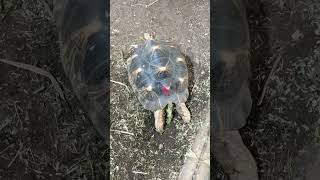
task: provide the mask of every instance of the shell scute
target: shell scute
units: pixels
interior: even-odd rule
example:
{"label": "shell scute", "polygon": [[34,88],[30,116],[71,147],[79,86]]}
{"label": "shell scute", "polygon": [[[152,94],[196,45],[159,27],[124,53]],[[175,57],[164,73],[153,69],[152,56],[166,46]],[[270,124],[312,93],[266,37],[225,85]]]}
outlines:
{"label": "shell scute", "polygon": [[128,66],[129,81],[137,95],[140,102],[146,109],[154,111],[165,107],[169,103],[182,103],[186,101],[188,97],[188,70],[185,61],[185,59],[179,49],[164,42],[158,42],[154,40],[147,40],[144,44],[139,46],[134,52],[133,57]]}

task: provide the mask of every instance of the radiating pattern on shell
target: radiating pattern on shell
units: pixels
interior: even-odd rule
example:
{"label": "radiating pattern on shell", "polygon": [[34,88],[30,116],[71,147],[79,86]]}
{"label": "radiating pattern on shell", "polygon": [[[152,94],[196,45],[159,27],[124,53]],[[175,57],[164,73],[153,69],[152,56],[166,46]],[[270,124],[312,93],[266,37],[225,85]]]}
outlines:
{"label": "radiating pattern on shell", "polygon": [[170,102],[177,103],[184,103],[187,99],[189,94],[187,89],[188,85],[188,74],[186,62],[184,57],[179,50],[175,47],[163,42],[158,42],[154,40],[147,40],[144,44],[139,46],[135,49],[133,55],[128,60],[128,69],[129,81],[134,90],[137,94],[140,102],[144,107],[146,109],[153,111],[163,108]]}

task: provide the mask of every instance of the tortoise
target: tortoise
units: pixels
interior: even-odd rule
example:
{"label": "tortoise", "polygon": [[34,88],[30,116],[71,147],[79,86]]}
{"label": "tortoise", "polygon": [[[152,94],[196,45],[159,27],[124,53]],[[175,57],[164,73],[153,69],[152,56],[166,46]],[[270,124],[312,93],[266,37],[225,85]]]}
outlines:
{"label": "tortoise", "polygon": [[127,67],[129,82],[137,96],[139,101],[145,109],[149,110],[154,112],[155,124],[156,131],[163,134],[164,122],[165,124],[164,109],[167,105],[170,106],[174,103],[178,113],[182,118],[184,122],[188,123],[191,118],[190,112],[186,106],[185,102],[186,102],[189,95],[188,86],[188,70],[185,57],[177,47],[167,42],[155,40],[155,34],[144,33],[145,42],[140,45],[132,45],[133,49],[131,55],[127,60]]}
{"label": "tortoise", "polygon": [[109,114],[107,108],[108,108],[109,88],[109,59],[107,58],[108,48],[108,33],[106,12],[107,12],[105,0],[94,0],[90,1],[82,0],[75,1],[59,0],[55,0],[53,13],[59,36],[61,56],[61,65],[62,63],[66,75],[71,83],[74,94],[76,95],[86,115],[102,138],[105,143],[107,143],[109,131],[108,124],[108,118]]}
{"label": "tortoise", "polygon": [[214,22],[212,32],[214,36],[212,49],[214,53],[212,65],[213,78],[215,87],[213,96],[212,127],[211,132],[215,133],[212,138],[213,148],[212,150],[216,160],[221,164],[224,170],[228,175],[231,180],[258,180],[257,166],[253,156],[243,142],[239,129],[244,126],[251,110],[252,102],[249,86],[250,70],[250,64],[249,60],[250,54],[250,36],[246,9],[249,4],[247,0],[214,0],[215,9]]}

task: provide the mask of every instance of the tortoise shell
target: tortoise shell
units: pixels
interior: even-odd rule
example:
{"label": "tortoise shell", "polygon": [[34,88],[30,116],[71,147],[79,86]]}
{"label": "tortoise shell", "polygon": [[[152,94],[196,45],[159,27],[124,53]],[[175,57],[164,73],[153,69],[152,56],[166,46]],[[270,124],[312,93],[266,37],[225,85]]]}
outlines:
{"label": "tortoise shell", "polygon": [[165,42],[156,41],[153,39],[147,39],[145,43],[136,47],[132,55],[128,60],[128,64],[127,68],[130,83],[138,97],[138,99],[145,109],[155,111],[164,108],[169,103],[185,103],[189,95],[188,90],[188,71],[185,58],[178,48]]}

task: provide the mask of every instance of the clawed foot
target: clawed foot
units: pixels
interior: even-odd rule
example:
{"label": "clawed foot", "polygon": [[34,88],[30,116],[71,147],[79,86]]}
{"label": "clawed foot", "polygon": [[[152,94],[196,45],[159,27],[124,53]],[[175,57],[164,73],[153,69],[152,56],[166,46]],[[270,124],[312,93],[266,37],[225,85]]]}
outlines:
{"label": "clawed foot", "polygon": [[164,111],[165,110],[162,109],[158,110],[154,112],[155,124],[156,131],[162,134],[164,131],[164,121],[165,123],[164,115]]}
{"label": "clawed foot", "polygon": [[[154,112],[155,124],[156,131],[162,134],[164,132],[165,116],[164,109],[161,109]],[[190,112],[186,106],[185,103],[179,103],[181,104],[176,104],[176,108],[179,114],[182,118],[185,123],[186,123],[190,122],[191,118],[191,116]]]}
{"label": "clawed foot", "polygon": [[183,121],[187,123],[190,122],[191,118],[191,116],[190,112],[186,106],[185,103],[179,103],[181,104],[176,104],[176,108],[180,116],[182,117]]}

